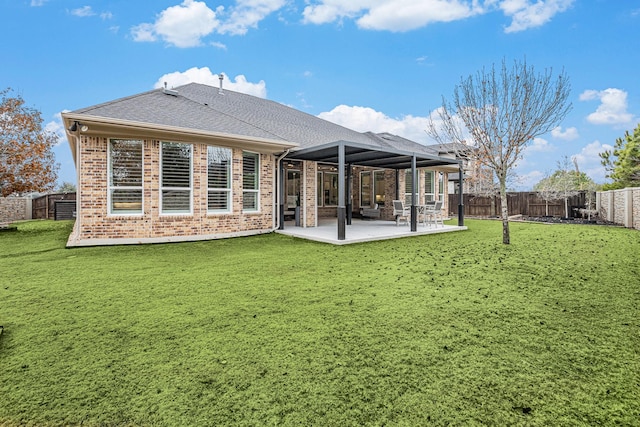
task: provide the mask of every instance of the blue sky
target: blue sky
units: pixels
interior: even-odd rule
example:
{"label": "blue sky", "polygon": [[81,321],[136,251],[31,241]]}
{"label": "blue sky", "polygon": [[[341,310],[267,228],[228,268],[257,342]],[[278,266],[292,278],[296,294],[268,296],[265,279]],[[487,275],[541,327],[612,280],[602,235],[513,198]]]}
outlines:
{"label": "blue sky", "polygon": [[597,155],[640,122],[640,1],[636,0],[160,0],[149,1],[107,0],[0,0],[2,52],[0,88],[10,87],[41,112],[48,128],[62,135],[54,154],[61,165],[59,181],[76,182],[69,146],[62,132],[59,114],[159,87],[166,80],[171,87],[192,81],[218,85],[218,73],[226,74],[225,87],[273,100],[361,131],[391,132],[426,144],[432,143],[424,131],[428,115],[441,104],[441,96],[450,97],[460,78],[502,61],[525,60],[537,69],[565,70],[571,81],[573,110],[558,129],[533,141],[516,171],[521,179],[512,187],[527,190],[555,167],[562,156],[576,156],[580,168],[598,182],[606,181]]}

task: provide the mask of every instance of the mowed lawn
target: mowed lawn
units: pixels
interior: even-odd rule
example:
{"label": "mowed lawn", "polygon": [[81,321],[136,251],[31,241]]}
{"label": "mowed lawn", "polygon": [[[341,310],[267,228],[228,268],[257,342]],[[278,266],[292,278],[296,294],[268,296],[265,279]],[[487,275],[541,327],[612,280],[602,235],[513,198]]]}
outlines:
{"label": "mowed lawn", "polygon": [[614,227],[512,223],[512,245],[502,245],[500,222],[468,220],[469,231],[343,246],[316,243],[274,234],[217,241],[156,245],[64,249],[71,222],[25,222],[16,231],[0,233],[0,365],[0,426],[353,426],[504,425],[545,426],[640,425],[640,232]]}

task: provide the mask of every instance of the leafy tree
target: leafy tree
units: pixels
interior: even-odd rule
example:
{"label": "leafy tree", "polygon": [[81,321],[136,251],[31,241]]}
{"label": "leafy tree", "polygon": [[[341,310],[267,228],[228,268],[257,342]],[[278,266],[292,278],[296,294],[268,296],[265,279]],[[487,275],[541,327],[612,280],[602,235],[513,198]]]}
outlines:
{"label": "leafy tree", "polygon": [[58,192],[63,193],[72,193],[76,192],[76,185],[70,182],[68,182],[64,181],[57,190]]}
{"label": "leafy tree", "polygon": [[27,106],[21,96],[17,95],[13,96],[10,89],[4,89],[0,94],[0,196],[7,196],[13,194],[34,191],[48,191],[54,188],[59,166],[55,161],[52,149],[56,144],[59,138],[53,133],[43,129],[41,114],[38,110]]}
{"label": "leafy tree", "polygon": [[622,188],[640,186],[640,122],[631,135],[627,130],[623,139],[617,137],[613,151],[608,150],[600,154],[602,164],[608,172],[607,177],[612,179],[613,183],[603,185],[604,190],[618,189]]}
{"label": "leafy tree", "polygon": [[[515,61],[510,69],[503,59],[502,67],[498,69],[494,66],[489,70],[484,69],[460,81],[455,87],[452,103],[443,99],[442,107],[438,109],[438,123],[430,117],[427,133],[439,142],[459,142],[471,147],[468,151],[473,160],[492,171],[498,184],[502,207],[501,212],[504,245],[510,243],[507,197],[507,180],[513,176],[513,169],[521,158],[524,150],[535,137],[547,133],[561,122],[573,106],[568,102],[570,87],[569,78],[562,71],[555,79],[551,70],[538,73],[524,61]],[[467,141],[466,134],[470,136]]]}

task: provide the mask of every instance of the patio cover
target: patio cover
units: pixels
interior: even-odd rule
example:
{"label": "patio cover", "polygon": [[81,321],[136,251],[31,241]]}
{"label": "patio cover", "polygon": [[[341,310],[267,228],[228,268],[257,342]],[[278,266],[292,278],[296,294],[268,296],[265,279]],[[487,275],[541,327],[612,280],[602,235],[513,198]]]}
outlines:
{"label": "patio cover", "polygon": [[[345,189],[345,165],[352,165],[400,170],[405,169],[411,169],[413,177],[411,216],[411,231],[417,231],[416,198],[417,169],[440,166],[457,166],[459,172],[462,173],[462,162],[456,159],[440,157],[425,153],[404,151],[397,149],[344,141],[338,141],[295,151],[288,153],[286,158],[294,160],[307,160],[322,163],[337,164],[339,177],[338,198],[338,240],[344,240],[347,221],[347,195]],[[459,225],[463,226],[463,206],[459,204]],[[280,225],[284,220],[284,211],[282,206]],[[459,197],[460,204],[464,198]],[[458,187],[462,190],[462,184]]]}

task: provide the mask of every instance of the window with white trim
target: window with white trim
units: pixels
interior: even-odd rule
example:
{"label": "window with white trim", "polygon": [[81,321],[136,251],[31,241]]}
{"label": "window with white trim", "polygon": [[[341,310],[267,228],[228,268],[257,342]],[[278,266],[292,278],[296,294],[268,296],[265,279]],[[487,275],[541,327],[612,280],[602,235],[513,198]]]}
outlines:
{"label": "window with white trim", "polygon": [[323,172],[318,171],[320,172],[317,172],[317,206],[319,207],[323,206]]}
{"label": "window with white trim", "polygon": [[208,185],[207,200],[208,212],[213,213],[218,213],[231,212],[231,206],[232,194],[231,190],[232,164],[232,150],[227,148],[212,146],[207,147],[207,179]]}
{"label": "window with white trim", "polygon": [[371,194],[372,190],[371,185],[371,171],[362,171],[360,174],[360,207],[371,207]]}
{"label": "window with white trim", "polygon": [[381,170],[379,171],[374,171],[374,202],[380,206],[384,206],[385,200],[385,172]]}
{"label": "window with white trim", "polygon": [[[406,170],[405,177],[405,205],[409,207],[412,203],[412,191],[413,187],[412,184],[413,178],[413,174],[411,169]],[[418,183],[416,183],[416,203],[419,204],[419,200]]]}
{"label": "window with white trim", "polygon": [[171,142],[162,142],[161,147],[161,212],[164,214],[188,214],[192,212],[192,145],[188,144]]}
{"label": "window with white trim", "polygon": [[326,172],[326,170],[323,174],[323,183],[324,199],[323,197],[325,207],[330,206],[338,206],[338,188],[339,176],[337,172]]}
{"label": "window with white trim", "polygon": [[110,139],[109,148],[109,157],[108,196],[109,214],[142,214],[143,186],[143,144],[141,140]]}
{"label": "window with white trim", "polygon": [[259,154],[248,152],[243,152],[243,211],[248,212],[259,212]]}
{"label": "window with white trim", "polygon": [[435,182],[434,178],[435,172],[427,170],[425,173],[425,201],[435,201]]}

